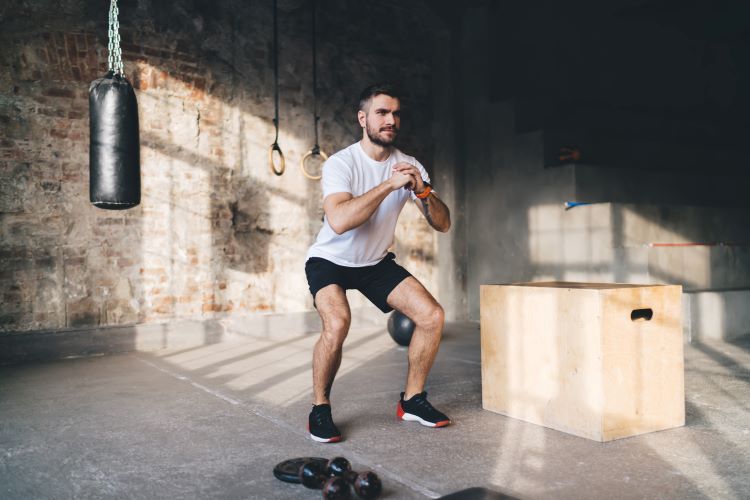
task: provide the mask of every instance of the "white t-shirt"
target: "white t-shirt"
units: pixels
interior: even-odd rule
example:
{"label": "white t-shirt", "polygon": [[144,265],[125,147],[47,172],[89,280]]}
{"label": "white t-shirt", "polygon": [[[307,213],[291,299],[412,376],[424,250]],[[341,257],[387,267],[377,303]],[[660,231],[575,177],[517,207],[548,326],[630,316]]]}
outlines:
{"label": "white t-shirt", "polygon": [[[403,207],[409,198],[416,199],[413,191],[402,188],[390,193],[365,223],[340,235],[336,234],[330,226],[326,217],[316,240],[307,253],[307,258],[320,257],[342,266],[353,267],[362,267],[376,264],[386,256],[388,248],[393,244],[396,223]],[[413,157],[406,155],[394,147],[389,157],[383,161],[375,161],[366,154],[359,141],[331,156],[325,163],[322,170],[322,184],[323,198],[334,193],[346,192],[358,197],[386,181],[392,176],[392,167],[398,162],[407,162],[418,168],[424,181],[429,183],[429,177],[423,166]]]}

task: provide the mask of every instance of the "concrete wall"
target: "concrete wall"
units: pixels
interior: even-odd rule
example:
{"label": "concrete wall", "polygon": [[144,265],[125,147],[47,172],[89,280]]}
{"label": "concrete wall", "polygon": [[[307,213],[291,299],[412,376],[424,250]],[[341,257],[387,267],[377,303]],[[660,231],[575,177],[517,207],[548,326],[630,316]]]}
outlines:
{"label": "concrete wall", "polygon": [[[483,284],[555,279],[560,280],[681,283],[688,292],[731,290],[734,295],[722,297],[723,308],[689,313],[701,317],[704,338],[707,324],[715,325],[714,336],[737,336],[746,322],[738,304],[750,284],[750,242],[746,224],[748,214],[746,154],[741,145],[748,125],[740,118],[749,105],[739,83],[750,74],[739,44],[689,32],[688,20],[700,13],[649,12],[632,2],[581,2],[561,4],[557,2],[525,3],[475,2],[465,10],[460,34],[459,85],[462,108],[461,167],[465,179],[467,308],[469,319],[479,319],[479,286]],[[583,152],[583,160],[569,165],[558,158],[561,145],[578,146]],[[597,204],[565,210],[565,201],[583,201]],[[681,3],[663,7],[682,11]]]}
{"label": "concrete wall", "polygon": [[[108,3],[90,0],[6,2],[0,9],[0,167],[3,175],[0,185],[0,330],[14,331],[157,322],[172,318],[208,318],[227,313],[303,312],[313,309],[303,270],[305,252],[322,225],[321,188],[301,175],[296,164],[313,143],[310,1],[279,0],[281,144],[287,159],[287,172],[279,178],[269,172],[266,149],[273,141],[272,1],[119,2],[124,69],[136,90],[140,113],[143,199],[140,207],[119,213],[93,208],[88,201],[88,83],[106,72]],[[329,154],[358,140],[361,132],[356,122],[356,96],[365,85],[381,80],[393,80],[405,87],[402,149],[419,158],[437,180],[445,176],[435,168],[433,63],[437,37],[445,37],[441,22],[424,3],[318,1],[318,96],[320,145]],[[399,260],[439,296],[435,254],[438,244],[435,235],[412,206],[405,209],[397,234],[396,249]],[[352,294],[353,306],[365,306],[365,301]],[[389,19],[385,30],[375,19]]]}

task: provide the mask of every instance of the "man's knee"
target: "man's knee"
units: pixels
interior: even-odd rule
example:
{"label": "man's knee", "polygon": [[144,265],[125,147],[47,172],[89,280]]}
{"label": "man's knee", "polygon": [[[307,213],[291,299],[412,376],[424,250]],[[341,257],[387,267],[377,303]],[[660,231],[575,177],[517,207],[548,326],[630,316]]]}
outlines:
{"label": "man's knee", "polygon": [[326,330],[339,334],[341,333],[346,334],[348,331],[351,321],[350,315],[346,314],[342,314],[338,315],[334,315],[328,318],[325,323]]}
{"label": "man's knee", "polygon": [[441,330],[443,326],[445,314],[443,308],[436,301],[425,308],[423,312],[414,320],[417,326],[430,330]]}
{"label": "man's knee", "polygon": [[348,332],[350,326],[351,320],[350,314],[341,313],[339,314],[328,315],[324,320],[323,336],[327,341],[339,344],[343,342]]}

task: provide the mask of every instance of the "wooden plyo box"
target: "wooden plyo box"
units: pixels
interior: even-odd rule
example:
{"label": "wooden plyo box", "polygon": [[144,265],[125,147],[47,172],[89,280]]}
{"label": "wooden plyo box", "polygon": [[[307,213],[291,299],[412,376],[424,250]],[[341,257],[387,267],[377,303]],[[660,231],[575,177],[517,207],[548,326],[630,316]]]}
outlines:
{"label": "wooden plyo box", "polygon": [[480,297],[482,385],[483,408],[498,413],[598,441],[606,441],[685,425],[683,341],[681,319],[681,285],[639,285],[548,282],[507,285],[482,285]]}

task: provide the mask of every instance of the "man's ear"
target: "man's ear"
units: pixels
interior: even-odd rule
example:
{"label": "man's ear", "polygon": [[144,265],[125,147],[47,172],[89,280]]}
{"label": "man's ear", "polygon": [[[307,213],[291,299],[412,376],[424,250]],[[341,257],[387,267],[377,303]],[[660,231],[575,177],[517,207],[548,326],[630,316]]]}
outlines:
{"label": "man's ear", "polygon": [[359,123],[362,128],[365,128],[366,124],[366,115],[364,111],[360,110],[359,110],[357,115]]}

